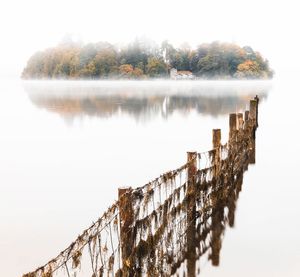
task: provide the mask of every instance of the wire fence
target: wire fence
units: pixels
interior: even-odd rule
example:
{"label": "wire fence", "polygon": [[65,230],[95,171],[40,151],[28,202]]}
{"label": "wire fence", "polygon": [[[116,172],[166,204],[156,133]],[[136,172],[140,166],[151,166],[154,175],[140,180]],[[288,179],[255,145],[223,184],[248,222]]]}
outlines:
{"label": "wire fence", "polygon": [[30,273],[24,274],[23,277],[44,277],[65,276],[70,277],[89,276],[93,277],[116,276],[195,276],[200,273],[199,262],[200,257],[206,254],[213,265],[219,265],[222,240],[226,226],[233,227],[237,199],[242,188],[243,176],[250,163],[255,163],[255,132],[258,125],[258,97],[250,101],[250,111],[245,111],[245,114],[230,114],[230,128],[229,139],[226,144],[221,145],[221,130],[213,130],[213,149],[209,151],[200,153],[193,152],[189,153],[187,163],[175,170],[170,171],[141,187],[119,189],[119,198],[103,215],[57,256],[41,267]]}

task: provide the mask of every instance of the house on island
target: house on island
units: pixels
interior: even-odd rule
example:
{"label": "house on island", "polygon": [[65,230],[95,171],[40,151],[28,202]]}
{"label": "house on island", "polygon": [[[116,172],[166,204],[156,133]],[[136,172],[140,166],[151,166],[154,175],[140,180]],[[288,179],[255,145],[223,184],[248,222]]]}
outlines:
{"label": "house on island", "polygon": [[191,71],[178,71],[177,69],[173,68],[170,71],[170,78],[173,80],[189,80],[194,79],[194,75],[193,74]]}

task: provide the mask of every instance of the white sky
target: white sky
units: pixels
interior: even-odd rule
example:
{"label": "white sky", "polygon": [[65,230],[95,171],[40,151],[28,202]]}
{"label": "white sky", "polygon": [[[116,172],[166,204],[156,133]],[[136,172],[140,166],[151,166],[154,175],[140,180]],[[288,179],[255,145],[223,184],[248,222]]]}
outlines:
{"label": "white sky", "polygon": [[281,1],[245,0],[214,0],[206,1],[186,0],[182,1],[172,0],[153,0],[149,1],[141,0],[86,0],[82,1],[70,0],[1,0],[0,5],[0,33],[1,37],[0,66],[0,78],[14,78],[19,76],[28,59],[34,52],[57,44],[66,33],[76,34],[86,42],[91,42],[104,40],[112,42],[121,42],[133,40],[137,36],[145,36],[160,42],[164,39],[178,45],[185,41],[193,45],[216,40],[234,42],[243,45],[249,45],[260,52],[270,60],[272,66],[278,75],[285,73],[286,69],[297,71],[297,61],[299,57],[300,41],[298,29],[300,25],[299,10],[297,1],[289,0]]}

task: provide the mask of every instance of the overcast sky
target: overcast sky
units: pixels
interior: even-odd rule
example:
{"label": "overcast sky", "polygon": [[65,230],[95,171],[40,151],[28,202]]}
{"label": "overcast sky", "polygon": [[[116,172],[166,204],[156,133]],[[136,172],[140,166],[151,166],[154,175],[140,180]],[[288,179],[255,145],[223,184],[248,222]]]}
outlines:
{"label": "overcast sky", "polygon": [[212,0],[208,1],[196,0],[153,0],[149,1],[139,0],[86,0],[82,1],[70,0],[1,0],[0,5],[0,30],[1,40],[0,63],[0,78],[15,78],[19,76],[28,59],[35,51],[56,45],[67,34],[74,34],[85,42],[105,41],[114,42],[127,42],[138,36],[145,36],[159,42],[166,39],[175,44],[179,45],[183,42],[188,42],[193,46],[205,42],[217,40],[237,43],[241,45],[249,45],[269,59],[278,76],[289,70],[298,71],[297,64],[299,57],[300,42],[299,33],[300,20],[299,13],[299,1],[287,0],[268,1],[258,0],[245,1],[241,0]]}

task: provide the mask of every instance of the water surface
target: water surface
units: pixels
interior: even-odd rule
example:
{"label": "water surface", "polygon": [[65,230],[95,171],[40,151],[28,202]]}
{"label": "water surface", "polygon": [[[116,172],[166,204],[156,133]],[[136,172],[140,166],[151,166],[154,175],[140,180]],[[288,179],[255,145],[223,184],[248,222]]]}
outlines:
{"label": "water surface", "polygon": [[[256,165],[250,167],[244,178],[243,190],[238,201],[235,229],[227,229],[221,253],[221,266],[216,268],[203,261],[201,276],[299,276],[300,241],[298,234],[300,230],[299,215],[300,211],[296,166],[299,162],[297,138],[293,139],[293,130],[299,123],[289,112],[298,104],[292,100],[294,89],[282,83],[256,82],[167,82],[1,82],[0,121],[1,130],[0,141],[0,265],[0,275],[8,277],[19,276],[46,262],[61,251],[85,228],[100,216],[117,196],[117,188],[121,186],[140,186],[167,170],[176,168],[185,162],[187,151],[203,151],[211,148],[211,128],[222,128],[222,140],[227,141],[228,123],[228,113],[242,111],[247,107],[249,99],[258,94],[261,100],[256,146]],[[282,98],[283,90],[286,96]]]}

